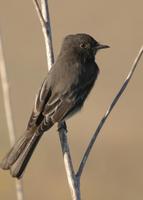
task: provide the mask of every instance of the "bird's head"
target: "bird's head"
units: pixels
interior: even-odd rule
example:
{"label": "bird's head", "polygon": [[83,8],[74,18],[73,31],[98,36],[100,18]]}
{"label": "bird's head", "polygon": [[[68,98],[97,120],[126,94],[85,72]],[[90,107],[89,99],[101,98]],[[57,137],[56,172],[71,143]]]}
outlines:
{"label": "bird's head", "polygon": [[68,52],[69,51],[76,52],[74,53],[80,54],[87,57],[92,57],[94,58],[99,49],[110,48],[108,47],[110,46],[101,44],[94,39],[94,38],[87,34],[83,33],[78,33],[80,34],[68,35],[66,36],[63,42],[62,49],[63,50]]}

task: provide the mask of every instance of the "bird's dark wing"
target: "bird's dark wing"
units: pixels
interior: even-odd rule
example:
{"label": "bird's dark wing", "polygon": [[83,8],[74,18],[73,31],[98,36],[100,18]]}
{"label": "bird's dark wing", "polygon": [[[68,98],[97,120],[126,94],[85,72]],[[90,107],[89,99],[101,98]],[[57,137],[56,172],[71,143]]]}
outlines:
{"label": "bird's dark wing", "polygon": [[58,94],[56,95],[55,95],[51,98],[49,102],[47,102],[44,108],[42,113],[45,118],[48,117],[46,118],[51,118],[53,122],[54,123],[59,121],[63,118],[64,114],[68,112],[68,111],[74,104],[74,103],[73,99],[70,99],[68,94]]}
{"label": "bird's dark wing", "polygon": [[27,129],[35,128],[40,124],[44,117],[42,113],[45,105],[48,100],[49,99],[51,95],[51,91],[49,86],[48,83],[48,79],[45,79],[37,95],[36,95],[34,107],[28,123]]}
{"label": "bird's dark wing", "polygon": [[68,90],[69,91],[63,91],[65,92],[55,95],[51,95],[51,97],[47,103],[44,108],[43,113],[44,116],[48,116],[52,119],[53,123],[58,122],[59,122],[69,115],[71,115],[77,111],[81,108],[93,85],[95,81],[95,77],[93,76],[87,81],[85,81],[81,84],[75,85]]}
{"label": "bird's dark wing", "polygon": [[[66,82],[59,78],[59,80],[56,79],[56,83],[52,84],[52,81],[48,82],[53,76],[50,75],[50,79],[46,79],[43,83],[41,88],[36,98],[35,105],[30,119],[28,124],[28,128],[38,127],[40,125],[45,127],[46,122],[50,117],[53,122],[53,123],[58,122],[59,122],[64,119],[67,115],[70,115],[70,113],[73,113],[80,109],[89,93],[97,77],[97,73],[93,73],[89,75],[91,76],[84,76],[86,77],[82,81],[76,81],[76,84],[74,78],[71,82],[70,80],[70,85],[69,85],[67,80]],[[59,82],[63,84],[59,85]],[[77,80],[79,79],[80,80],[78,76]]]}

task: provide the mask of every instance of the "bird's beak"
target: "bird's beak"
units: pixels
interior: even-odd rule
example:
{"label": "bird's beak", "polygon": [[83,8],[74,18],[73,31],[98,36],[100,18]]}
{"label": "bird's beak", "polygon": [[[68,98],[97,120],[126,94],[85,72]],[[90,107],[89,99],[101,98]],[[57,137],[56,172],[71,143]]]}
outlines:
{"label": "bird's beak", "polygon": [[96,46],[96,50],[107,48],[111,48],[109,47],[111,46],[100,44],[100,42],[98,46]]}

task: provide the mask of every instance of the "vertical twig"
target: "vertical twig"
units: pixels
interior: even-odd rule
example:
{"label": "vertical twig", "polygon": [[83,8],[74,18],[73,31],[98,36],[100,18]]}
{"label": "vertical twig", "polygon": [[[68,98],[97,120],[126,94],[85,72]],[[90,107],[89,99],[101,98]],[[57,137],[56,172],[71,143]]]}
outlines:
{"label": "vertical twig", "polygon": [[43,17],[45,21],[45,26],[42,26],[44,36],[45,40],[46,52],[47,58],[48,70],[50,70],[50,67],[51,69],[53,62],[54,64],[54,55],[53,51],[52,38],[51,30],[50,19],[48,5],[48,0],[41,0],[41,5]]}
{"label": "vertical twig", "polygon": [[61,122],[63,123],[59,123],[58,128],[60,140],[63,154],[64,158],[65,167],[67,175],[67,177],[71,193],[71,195],[73,200],[79,200],[81,199],[80,195],[81,197],[80,190],[80,181],[79,176],[78,178],[75,174],[73,165],[71,156],[70,151],[69,145],[68,143],[67,130],[65,122]]}
{"label": "vertical twig", "polygon": [[137,56],[134,61],[130,71],[129,72],[126,79],[125,80],[123,84],[113,100],[111,104],[107,110],[105,114],[101,120],[95,132],[92,137],[86,150],[81,161],[79,168],[77,172],[77,176],[80,177],[82,173],[85,166],[87,160],[94,144],[99,133],[105,122],[112,110],[123,93],[127,86],[140,60],[143,53],[143,47],[140,48],[142,49],[140,49],[138,54],[137,55]]}
{"label": "vertical twig", "polygon": [[47,64],[48,70],[50,70],[52,66],[52,65],[54,62],[54,57],[52,41],[52,36],[51,32],[50,19],[48,5],[48,0],[41,0],[41,8],[38,0],[33,0],[34,5],[38,15],[42,28],[45,41],[46,53],[47,60]]}
{"label": "vertical twig", "polygon": [[[63,123],[59,124],[59,134],[61,145],[62,150],[64,158],[64,162],[67,175],[68,182],[72,197],[73,200],[80,200],[80,183],[79,179],[75,176],[75,172],[74,171],[68,143],[67,136],[67,134],[66,125],[64,121]],[[51,30],[49,13],[48,4],[48,0],[41,0],[41,8],[37,0],[34,0],[34,4],[38,13],[42,27],[43,32],[45,40],[46,51],[48,67],[48,69],[49,71],[52,66],[52,65],[54,62],[54,56],[52,42],[52,37]],[[40,9],[42,8],[42,10]],[[44,22],[43,20],[44,18]]]}
{"label": "vertical twig", "polygon": [[[15,142],[15,132],[13,120],[12,115],[11,105],[10,100],[10,96],[8,80],[7,76],[6,67],[3,54],[2,45],[1,36],[0,38],[0,73],[2,85],[3,94],[4,104],[5,109],[6,119],[8,130],[10,141],[11,146],[13,146]],[[23,191],[22,181],[16,179],[16,190],[17,200],[24,200],[24,196]]]}

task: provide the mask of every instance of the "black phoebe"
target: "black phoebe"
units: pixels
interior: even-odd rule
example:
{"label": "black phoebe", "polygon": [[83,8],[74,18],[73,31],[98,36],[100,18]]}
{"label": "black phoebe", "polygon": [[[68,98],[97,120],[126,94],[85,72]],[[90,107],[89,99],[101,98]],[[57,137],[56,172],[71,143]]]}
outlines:
{"label": "black phoebe", "polygon": [[108,48],[109,46],[100,44],[88,34],[76,34],[66,36],[63,42],[60,53],[55,63],[49,72],[40,89],[35,101],[34,107],[26,130],[24,134],[23,134],[3,160],[1,164],[1,168],[6,170],[10,169],[12,176],[18,178],[22,177],[23,172],[29,161],[35,148],[44,132],[51,128],[56,122],[61,122],[79,110],[80,110],[83,105],[85,100],[92,88],[97,78],[99,72],[99,68],[95,62],[95,55],[99,49]]}

